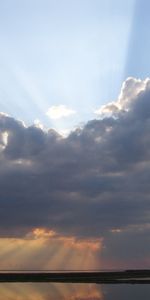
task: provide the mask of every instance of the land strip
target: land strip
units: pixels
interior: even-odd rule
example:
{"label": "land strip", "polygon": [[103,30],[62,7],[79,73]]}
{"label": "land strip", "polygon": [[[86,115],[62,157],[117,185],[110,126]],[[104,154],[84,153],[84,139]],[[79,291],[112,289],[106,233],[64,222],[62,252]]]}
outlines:
{"label": "land strip", "polygon": [[107,272],[109,271],[97,272],[43,272],[6,272],[0,272],[0,282],[53,282],[76,283],[86,283],[109,284],[150,284],[150,270],[127,270],[125,271],[115,271]]}

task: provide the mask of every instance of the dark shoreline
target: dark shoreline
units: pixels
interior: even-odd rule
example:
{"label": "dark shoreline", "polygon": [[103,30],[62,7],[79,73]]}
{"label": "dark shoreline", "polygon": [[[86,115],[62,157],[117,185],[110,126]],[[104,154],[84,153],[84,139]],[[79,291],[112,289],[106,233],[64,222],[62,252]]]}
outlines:
{"label": "dark shoreline", "polygon": [[6,271],[4,272],[0,272],[0,282],[52,282],[75,283],[85,283],[108,284],[150,284],[150,270],[128,270],[124,271],[111,271],[89,272],[76,272],[71,271],[65,272],[29,272],[22,272],[24,271],[17,272],[13,271],[13,272]]}

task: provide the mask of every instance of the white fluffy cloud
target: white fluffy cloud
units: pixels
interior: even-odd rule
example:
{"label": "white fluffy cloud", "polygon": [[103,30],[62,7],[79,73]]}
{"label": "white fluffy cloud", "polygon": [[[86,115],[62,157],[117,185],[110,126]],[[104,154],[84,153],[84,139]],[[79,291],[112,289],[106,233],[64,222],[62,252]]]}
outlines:
{"label": "white fluffy cloud", "polygon": [[118,113],[119,109],[119,106],[114,102],[112,102],[106,105],[103,105],[103,106],[95,110],[94,113],[97,115],[103,116],[104,115],[113,115],[111,114],[115,115],[113,114]]}
{"label": "white fluffy cloud", "polygon": [[109,103],[98,108],[94,111],[95,114],[101,117],[110,116],[117,116],[118,113],[121,112],[130,110],[132,105],[137,101],[137,99],[144,91],[149,90],[150,86],[150,78],[146,78],[145,80],[137,79],[132,77],[128,77],[123,83],[122,86],[121,91],[117,100],[113,102],[109,102]]}
{"label": "white fluffy cloud", "polygon": [[55,106],[51,106],[46,113],[46,115],[47,115],[52,119],[59,119],[64,117],[68,117],[72,115],[76,114],[76,111],[72,109],[67,107],[68,106],[62,105],[59,105]]}

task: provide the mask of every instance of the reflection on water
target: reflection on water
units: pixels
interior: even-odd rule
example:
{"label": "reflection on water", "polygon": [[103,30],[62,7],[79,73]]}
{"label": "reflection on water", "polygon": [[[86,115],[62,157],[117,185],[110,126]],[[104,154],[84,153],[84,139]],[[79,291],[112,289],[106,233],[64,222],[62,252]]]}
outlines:
{"label": "reflection on water", "polygon": [[44,300],[105,300],[135,300],[133,299],[140,300],[150,300],[150,285],[107,285],[85,284],[75,284],[53,283],[0,283],[0,300]]}
{"label": "reflection on water", "polygon": [[25,299],[32,300],[83,300],[87,299],[89,300],[93,299],[96,300],[100,300],[104,299],[100,286],[99,286],[92,284],[74,284],[54,283],[2,283],[4,284],[0,284],[0,300],[27,300]]}

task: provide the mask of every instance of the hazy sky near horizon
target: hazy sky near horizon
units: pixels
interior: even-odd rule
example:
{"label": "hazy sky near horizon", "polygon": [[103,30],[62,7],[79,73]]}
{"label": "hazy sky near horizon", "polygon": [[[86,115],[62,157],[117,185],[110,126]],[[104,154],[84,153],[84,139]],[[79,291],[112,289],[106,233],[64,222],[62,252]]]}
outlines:
{"label": "hazy sky near horizon", "polygon": [[43,269],[50,268],[56,269],[71,268],[77,269],[98,268],[121,268],[148,267],[150,260],[150,243],[149,239],[150,227],[149,185],[150,167],[150,140],[149,136],[150,124],[150,64],[149,60],[150,44],[148,37],[150,4],[148,0],[128,0],[124,2],[117,0],[91,0],[19,1],[4,0],[0,4],[0,167],[0,268],[16,269],[35,268]]}

